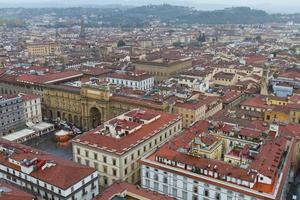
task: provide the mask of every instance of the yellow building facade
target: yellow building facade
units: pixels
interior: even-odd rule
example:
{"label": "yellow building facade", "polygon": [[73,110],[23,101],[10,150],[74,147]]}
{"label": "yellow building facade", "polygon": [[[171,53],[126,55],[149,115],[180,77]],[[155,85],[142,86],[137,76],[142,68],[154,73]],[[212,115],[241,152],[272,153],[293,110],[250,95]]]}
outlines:
{"label": "yellow building facade", "polygon": [[56,43],[38,43],[34,44],[28,44],[27,46],[27,50],[30,56],[45,56],[55,54],[60,52],[60,46]]}
{"label": "yellow building facade", "polygon": [[78,88],[60,85],[49,85],[44,87],[43,92],[43,116],[53,120],[63,120],[74,124],[79,127],[83,128],[85,130],[89,130],[98,126],[104,122],[112,118],[135,108],[144,108],[162,111],[167,111],[169,106],[165,103],[149,102],[138,99],[134,99],[123,96],[114,96],[107,87],[84,85],[80,88]]}
{"label": "yellow building facade", "polygon": [[140,70],[148,72],[151,75],[155,77],[155,81],[160,81],[165,80],[176,74],[185,70],[191,67],[192,65],[192,59],[190,58],[185,58],[180,60],[165,62],[162,60],[150,61],[152,62],[146,61],[135,61],[134,64],[137,70]]}
{"label": "yellow building facade", "polygon": [[222,150],[223,148],[222,141],[213,136],[209,135],[207,136],[205,136],[195,137],[191,145],[190,151],[189,153],[195,156],[198,156],[212,159],[216,159],[220,160],[222,156]]}

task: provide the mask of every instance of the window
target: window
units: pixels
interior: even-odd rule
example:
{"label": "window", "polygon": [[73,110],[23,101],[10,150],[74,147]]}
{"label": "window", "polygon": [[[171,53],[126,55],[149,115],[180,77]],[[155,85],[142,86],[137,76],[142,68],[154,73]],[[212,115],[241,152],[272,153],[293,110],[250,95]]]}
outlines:
{"label": "window", "polygon": [[208,197],[209,195],[209,190],[205,189],[207,190],[204,190],[204,196]]}
{"label": "window", "polygon": [[239,196],[239,197],[244,198],[244,195],[240,193]]}
{"label": "window", "polygon": [[105,156],[103,156],[103,162],[106,163],[107,163],[107,157]]}
{"label": "window", "polygon": [[99,166],[99,164],[95,162],[94,163],[94,168],[98,170]]}
{"label": "window", "polygon": [[116,176],[117,176],[117,172],[116,169],[113,169],[113,175]]}
{"label": "window", "polygon": [[177,179],[173,178],[173,185],[176,186],[177,186]]}
{"label": "window", "polygon": [[168,193],[168,186],[167,185],[163,185],[163,193],[167,195]]}
{"label": "window", "polygon": [[89,153],[86,149],[85,154],[86,155],[84,156],[89,157]]}
{"label": "window", "polygon": [[104,185],[107,185],[108,184],[108,180],[107,177],[104,176],[103,178],[104,182]]}
{"label": "window", "polygon": [[193,191],[194,193],[198,193],[198,186],[193,186]]}
{"label": "window", "polygon": [[145,186],[149,188],[150,186],[150,181],[149,180],[145,180]]}
{"label": "window", "polygon": [[124,163],[126,166],[127,162],[127,158],[124,159]]}
{"label": "window", "polygon": [[77,148],[77,154],[80,155],[80,148]]}
{"label": "window", "polygon": [[166,184],[168,184],[168,178],[167,177],[163,177],[163,182]]}
{"label": "window", "polygon": [[94,159],[97,160],[98,160],[98,156],[97,153],[94,153]]}
{"label": "window", "polygon": [[220,197],[220,193],[216,193],[215,195],[215,199],[218,200],[222,199]]}
{"label": "window", "polygon": [[89,166],[89,160],[85,160],[86,165]]}
{"label": "window", "polygon": [[176,188],[172,188],[172,196],[177,197],[177,189]]}
{"label": "window", "polygon": [[131,154],[131,160],[134,160],[134,154]]}
{"label": "window", "polygon": [[106,173],[107,173],[107,166],[103,166],[103,172]]}
{"label": "window", "polygon": [[187,190],[187,183],[185,181],[183,184],[183,189],[186,190]]}
{"label": "window", "polygon": [[158,181],[158,175],[156,174],[154,174],[154,180]]}
{"label": "window", "polygon": [[116,159],[111,160],[113,161],[113,165],[116,166]]}
{"label": "window", "polygon": [[154,190],[158,191],[158,183],[156,182],[154,182]]}
{"label": "window", "polygon": [[148,171],[147,172],[146,170],[145,175],[148,179],[149,177],[150,179],[150,175]]}
{"label": "window", "polygon": [[233,194],[233,192],[231,190],[227,190],[228,195],[229,194]]}
{"label": "window", "polygon": [[192,200],[198,200],[198,196],[194,194],[193,195]]}
{"label": "window", "polygon": [[187,200],[187,192],[186,191],[182,191],[182,196],[184,200]]}
{"label": "window", "polygon": [[128,172],[127,168],[125,168],[124,173],[126,176],[127,174],[127,170]]}

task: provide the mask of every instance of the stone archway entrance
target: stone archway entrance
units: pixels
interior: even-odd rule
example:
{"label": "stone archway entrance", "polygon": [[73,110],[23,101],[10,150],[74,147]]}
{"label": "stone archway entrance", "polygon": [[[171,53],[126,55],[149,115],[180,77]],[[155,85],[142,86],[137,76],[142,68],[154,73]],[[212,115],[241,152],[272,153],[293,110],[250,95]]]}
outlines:
{"label": "stone archway entrance", "polygon": [[90,124],[91,126],[89,127],[95,128],[101,124],[101,113],[98,108],[94,107],[93,106],[90,110]]}
{"label": "stone archway entrance", "polygon": [[49,110],[49,119],[53,120],[53,114],[52,110]]}
{"label": "stone archway entrance", "polygon": [[57,120],[61,120],[61,115],[60,111],[57,111]]}

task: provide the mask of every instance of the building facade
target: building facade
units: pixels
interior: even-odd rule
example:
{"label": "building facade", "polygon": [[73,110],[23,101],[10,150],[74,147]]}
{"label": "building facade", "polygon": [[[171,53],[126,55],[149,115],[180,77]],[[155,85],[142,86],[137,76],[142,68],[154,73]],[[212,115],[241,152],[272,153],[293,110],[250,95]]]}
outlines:
{"label": "building facade", "polygon": [[183,102],[184,101],[179,101],[175,103],[173,110],[173,112],[182,116],[183,122],[183,127],[185,128],[189,126],[195,122],[200,120],[205,119],[213,115],[222,109],[222,103],[219,99],[218,97],[208,96],[195,95],[195,98],[191,98],[190,100]]}
{"label": "building facade", "polygon": [[33,94],[28,94],[20,93],[19,96],[21,96],[22,102],[23,100],[24,114],[26,123],[30,122],[35,123],[41,122],[42,120],[42,110],[41,101],[41,97]]}
{"label": "building facade", "polygon": [[25,125],[25,119],[23,103],[21,97],[17,95],[4,95],[0,97],[0,134],[4,134],[10,132],[12,132],[21,127]]}
{"label": "building facade", "polygon": [[29,56],[43,56],[52,55],[60,52],[60,46],[58,44],[54,43],[38,43],[34,44],[28,44],[27,46],[27,50],[29,54]]}
{"label": "building facade", "polygon": [[182,128],[181,118],[176,115],[156,111],[135,109],[117,117],[105,122],[103,127],[99,127],[75,138],[72,143],[73,145],[73,157],[76,162],[93,167],[100,173],[99,182],[101,186],[108,186],[118,180],[125,181],[131,183],[137,183],[140,179],[140,167],[138,160],[146,153],[157,148],[160,145],[166,142],[174,135],[180,132]]}
{"label": "building facade", "polygon": [[150,90],[154,85],[154,77],[150,76],[146,73],[139,73],[141,74],[135,73],[114,73],[109,75],[108,74],[107,80],[109,83],[119,85],[136,89],[141,90]]}
{"label": "building facade", "polygon": [[0,176],[7,181],[11,182],[21,187],[25,190],[33,194],[42,200],[73,200],[77,199],[90,200],[99,194],[98,181],[98,173],[93,169],[85,166],[79,165],[71,161],[65,160],[50,154],[36,150],[27,146],[5,140],[1,140],[0,143],[1,152],[0,159]]}
{"label": "building facade", "polygon": [[[292,155],[292,151],[294,144],[294,140],[281,136],[273,134],[273,130],[267,134],[275,136],[264,143],[253,152],[254,148],[244,145],[237,155],[242,162],[239,163],[216,157],[212,158],[194,153],[194,148],[195,138],[202,138],[195,142],[203,148],[203,144],[212,144],[208,147],[213,147],[221,140],[215,139],[206,139],[202,137],[206,135],[210,135],[210,131],[214,130],[208,121],[200,121],[192,127],[159,148],[159,149],[148,154],[141,159],[141,183],[142,187],[182,200],[186,200],[190,199],[194,200],[199,199],[211,200],[215,199],[220,200],[251,200],[264,199],[271,200],[286,199],[289,172]],[[234,148],[230,148],[229,151],[222,149],[222,155],[235,155],[235,153],[231,153]],[[216,126],[222,129],[222,126]]]}
{"label": "building facade", "polygon": [[161,60],[151,61],[138,61],[134,62],[134,64],[137,70],[140,70],[148,72],[151,75],[155,77],[155,81],[160,81],[165,80],[176,74],[185,70],[191,67],[192,65],[192,59],[190,58],[181,58],[183,59],[165,61]]}
{"label": "building facade", "polygon": [[138,107],[141,108],[152,109],[160,111],[164,111],[168,109],[168,104],[135,98],[132,98],[125,95],[116,95],[111,92],[107,86],[104,86],[87,84],[80,87],[76,87],[61,85],[53,85],[45,86],[44,91],[44,112],[43,116],[53,120],[61,119],[73,123],[79,127],[81,127],[86,130],[94,128],[108,120],[130,110]]}

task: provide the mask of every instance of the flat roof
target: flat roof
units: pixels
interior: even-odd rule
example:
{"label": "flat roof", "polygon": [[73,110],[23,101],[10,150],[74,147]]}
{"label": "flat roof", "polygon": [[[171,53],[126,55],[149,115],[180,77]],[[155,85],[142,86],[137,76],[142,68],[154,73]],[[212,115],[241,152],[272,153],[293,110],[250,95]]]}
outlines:
{"label": "flat roof", "polygon": [[32,127],[33,129],[40,130],[44,130],[48,128],[50,128],[54,126],[53,124],[45,122],[41,122],[37,124],[36,124],[33,126]]}
{"label": "flat roof", "polygon": [[18,131],[2,137],[4,139],[11,141],[15,141],[19,139],[30,135],[34,133],[35,133],[35,131],[30,129],[25,129]]}

